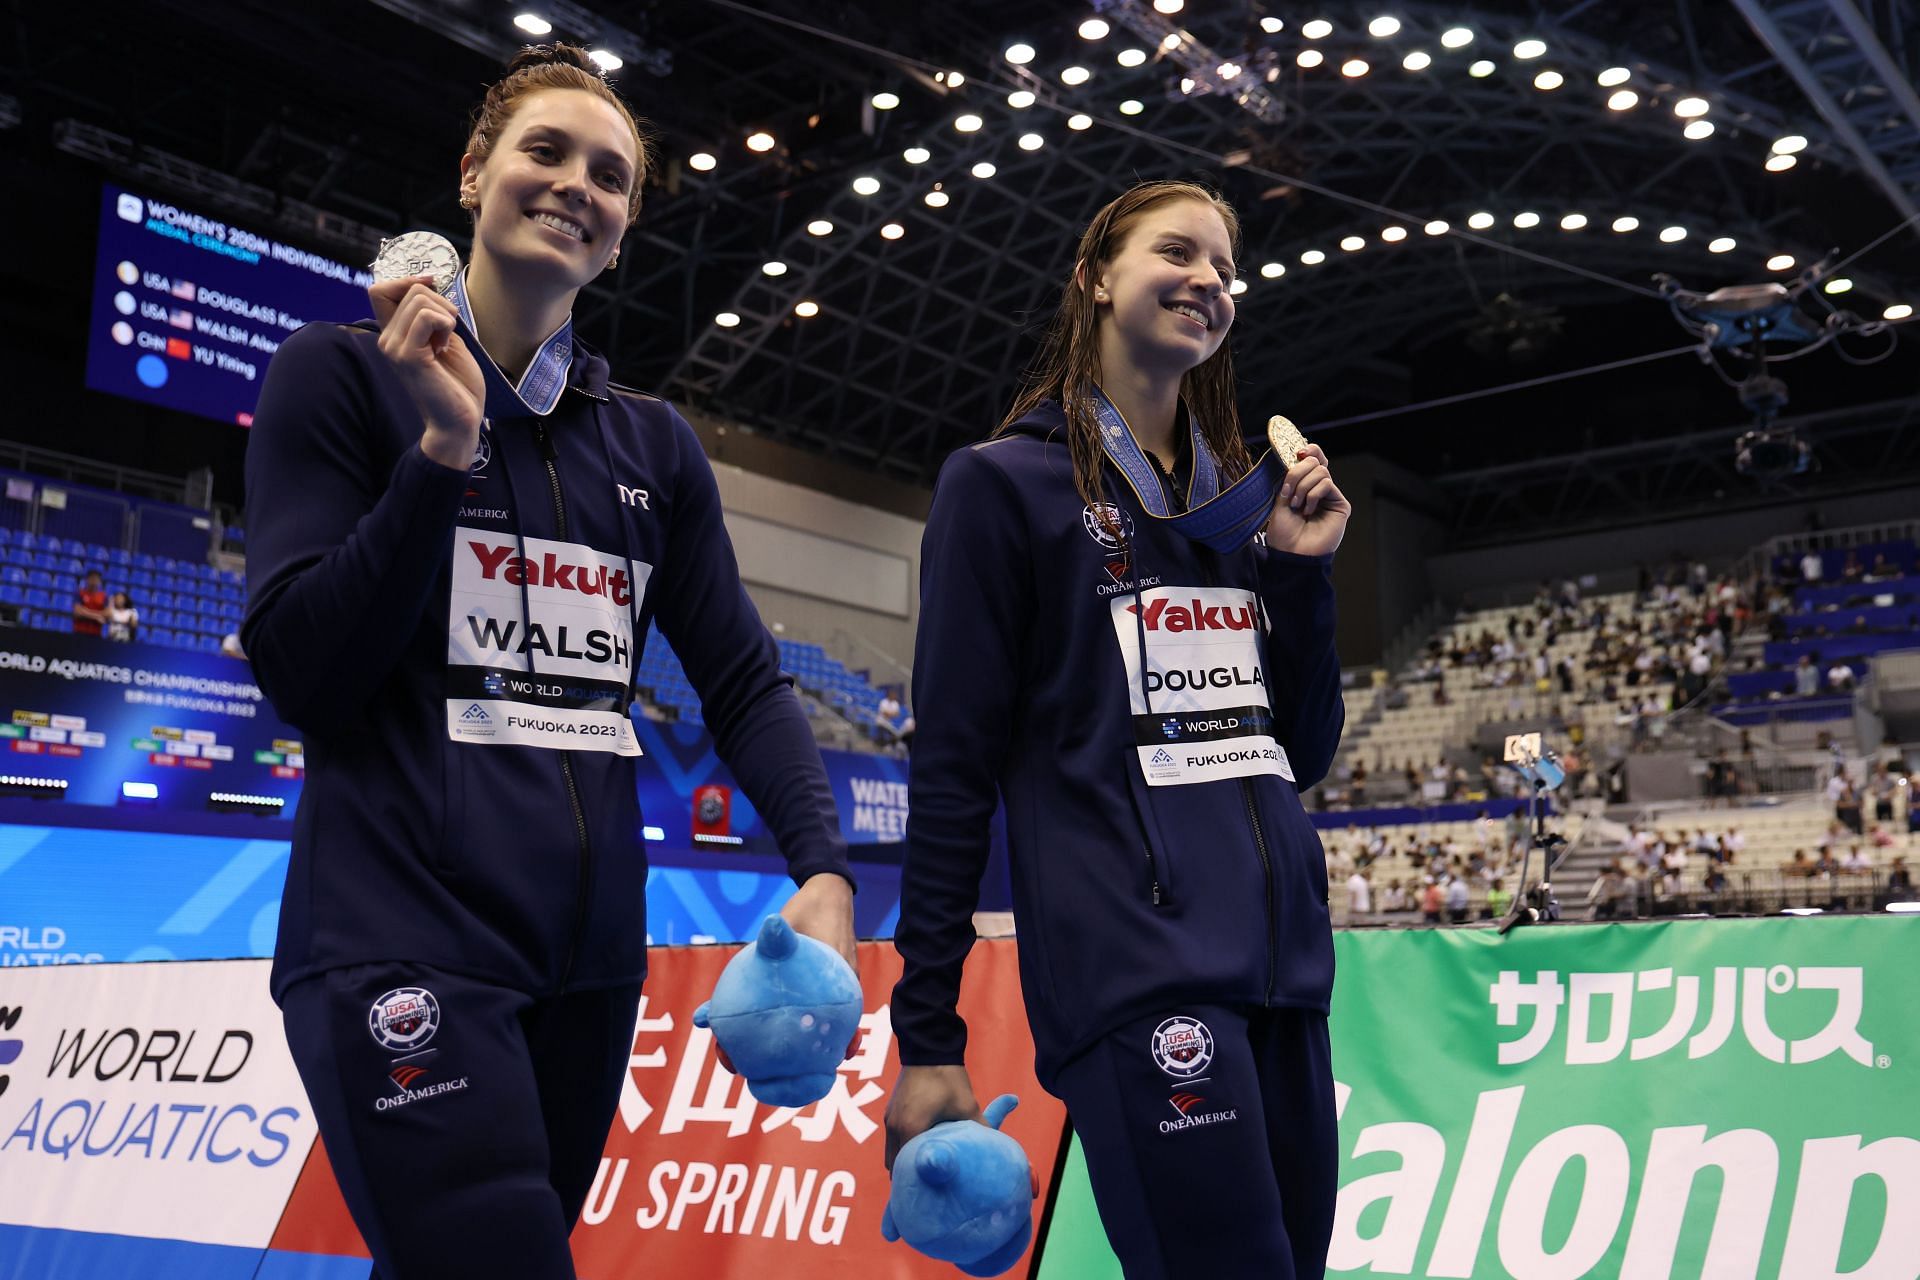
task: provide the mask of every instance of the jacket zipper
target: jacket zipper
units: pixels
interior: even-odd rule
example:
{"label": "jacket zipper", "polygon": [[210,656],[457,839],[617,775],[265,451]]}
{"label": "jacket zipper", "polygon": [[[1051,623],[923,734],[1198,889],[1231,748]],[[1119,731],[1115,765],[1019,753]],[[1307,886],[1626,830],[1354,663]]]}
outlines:
{"label": "jacket zipper", "polygon": [[[573,970],[580,941],[587,927],[593,881],[593,861],[590,841],[569,752],[562,750],[558,754],[577,837],[579,872],[579,888],[573,929],[569,937],[566,957],[557,989],[564,990]],[[557,453],[542,421],[535,420],[534,431],[549,480],[558,535],[562,541],[569,537],[564,501],[556,466]]]}

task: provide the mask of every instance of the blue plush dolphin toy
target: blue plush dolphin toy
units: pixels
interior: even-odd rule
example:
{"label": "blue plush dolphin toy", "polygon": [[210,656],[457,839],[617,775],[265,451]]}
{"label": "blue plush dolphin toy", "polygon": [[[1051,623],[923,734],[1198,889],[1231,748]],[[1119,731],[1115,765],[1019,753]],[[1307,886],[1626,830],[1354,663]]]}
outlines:
{"label": "blue plush dolphin toy", "polygon": [[1013,1094],[997,1097],[984,1109],[985,1124],[964,1120],[937,1124],[906,1143],[895,1156],[889,1201],[882,1218],[882,1235],[889,1240],[904,1240],[914,1249],[934,1259],[951,1262],[971,1277],[999,1276],[1017,1263],[1031,1241],[1034,1186],[1031,1166],[1018,1141],[998,1130],[1003,1120],[1019,1103]]}
{"label": "blue plush dolphin toy", "polygon": [[775,1107],[804,1107],[827,1096],[858,1027],[863,1007],[861,987],[852,969],[836,951],[818,940],[796,933],[784,918],[775,913],[763,921],[757,938],[729,961],[717,982],[711,999],[697,1008],[692,1017],[696,1026],[710,1028],[736,1074],[743,1076],[754,1099]]}

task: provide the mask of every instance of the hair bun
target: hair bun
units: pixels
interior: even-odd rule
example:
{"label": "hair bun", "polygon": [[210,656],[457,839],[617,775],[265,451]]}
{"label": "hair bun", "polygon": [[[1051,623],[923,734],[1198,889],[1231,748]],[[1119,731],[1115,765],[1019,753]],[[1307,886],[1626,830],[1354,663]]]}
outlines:
{"label": "hair bun", "polygon": [[510,76],[525,68],[548,65],[564,65],[576,67],[598,77],[604,76],[602,70],[591,58],[586,50],[574,44],[557,42],[524,46],[514,56],[507,66],[506,75]]}

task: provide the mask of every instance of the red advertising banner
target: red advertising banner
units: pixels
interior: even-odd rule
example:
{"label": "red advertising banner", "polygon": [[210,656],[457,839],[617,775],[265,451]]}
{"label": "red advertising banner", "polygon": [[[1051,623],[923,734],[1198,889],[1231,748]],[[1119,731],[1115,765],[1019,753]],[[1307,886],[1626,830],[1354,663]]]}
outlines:
{"label": "red advertising banner", "polygon": [[[577,1268],[597,1280],[635,1280],[667,1274],[728,1276],[777,1275],[783,1280],[952,1280],[957,1270],[881,1238],[880,1223],[890,1184],[883,1164],[885,1103],[900,1067],[887,1002],[900,970],[899,956],[888,943],[862,943],[859,968],[866,1006],[857,1047],[825,1100],[798,1110],[760,1105],[717,1060],[710,1031],[693,1026],[691,1016],[738,947],[654,948],[626,1080],[595,1184],[572,1240]],[[970,1027],[968,1067],[981,1102],[1008,1091],[1022,1100],[1003,1128],[1021,1143],[1045,1188],[1059,1154],[1066,1119],[1062,1104],[1041,1090],[1032,1073],[1033,1047],[1021,1001],[1014,942],[978,942],[968,963],[959,1006]],[[339,1198],[323,1149],[317,1142],[271,1244],[275,1250],[367,1256]],[[1030,1254],[1008,1275],[1029,1276]]]}

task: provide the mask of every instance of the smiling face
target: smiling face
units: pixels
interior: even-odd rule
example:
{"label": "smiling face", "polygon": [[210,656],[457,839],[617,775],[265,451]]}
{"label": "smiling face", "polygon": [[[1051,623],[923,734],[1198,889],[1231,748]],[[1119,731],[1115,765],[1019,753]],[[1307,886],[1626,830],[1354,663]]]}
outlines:
{"label": "smiling face", "polygon": [[471,153],[462,159],[461,197],[475,209],[474,258],[488,258],[497,271],[524,279],[529,273],[575,291],[604,270],[629,222],[629,193],[638,179],[638,155],[632,131],[617,109],[591,92],[553,88],[529,94],[518,105],[489,155],[477,162]]}
{"label": "smiling face", "polygon": [[1096,269],[1093,286],[1102,361],[1124,360],[1143,371],[1178,376],[1204,362],[1220,348],[1234,319],[1232,242],[1226,222],[1210,203],[1185,198],[1165,201],[1141,211],[1124,232],[1112,257]]}

